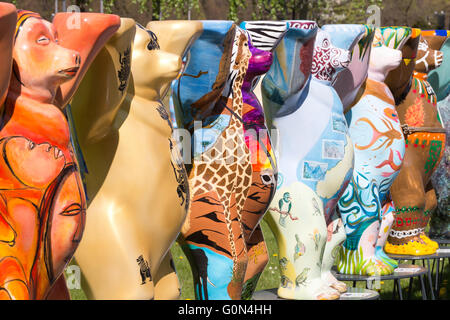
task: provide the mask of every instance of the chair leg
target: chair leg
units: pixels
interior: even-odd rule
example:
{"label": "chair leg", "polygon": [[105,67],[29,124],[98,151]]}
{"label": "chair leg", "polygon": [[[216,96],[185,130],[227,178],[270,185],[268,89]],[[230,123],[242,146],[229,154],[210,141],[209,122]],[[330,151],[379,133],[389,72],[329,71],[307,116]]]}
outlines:
{"label": "chair leg", "polygon": [[413,279],[415,278],[411,277],[409,280],[408,295],[408,300],[412,299],[411,298],[412,289]]}
{"label": "chair leg", "polygon": [[423,275],[421,275],[419,276],[420,282],[422,295],[422,299],[425,300],[427,300],[427,297],[426,290],[424,282]]}
{"label": "chair leg", "polygon": [[439,299],[439,281],[440,277],[439,273],[440,265],[440,260],[438,257],[434,262],[433,264],[436,263],[436,267],[435,282],[435,294],[437,299]]}
{"label": "chair leg", "polygon": [[403,300],[403,297],[401,285],[401,279],[397,279],[396,282],[397,280],[397,284],[399,296],[400,301],[401,300]]}
{"label": "chair leg", "polygon": [[397,284],[397,282],[398,281],[394,280],[394,285],[392,295],[392,300],[395,300],[395,296]]}
{"label": "chair leg", "polygon": [[428,279],[429,285],[431,296],[431,300],[435,300],[434,290],[433,288],[432,277],[431,272],[430,263],[429,259],[425,259],[427,260],[428,275]]}

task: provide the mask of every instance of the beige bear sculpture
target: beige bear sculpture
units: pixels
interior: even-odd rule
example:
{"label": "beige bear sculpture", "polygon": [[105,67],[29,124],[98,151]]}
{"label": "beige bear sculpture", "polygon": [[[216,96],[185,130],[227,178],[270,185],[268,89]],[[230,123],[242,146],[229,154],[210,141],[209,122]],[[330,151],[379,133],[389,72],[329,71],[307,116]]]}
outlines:
{"label": "beige bear sculpture", "polygon": [[[168,251],[181,229],[189,203],[187,179],[183,164],[176,145],[172,138],[172,130],[168,115],[160,101],[163,90],[178,74],[181,68],[181,56],[161,50],[156,35],[129,19],[122,19],[122,26],[96,59],[84,80],[70,108],[79,158],[84,160],[84,182],[86,186],[88,201],[88,219],[83,239],[75,256],[83,274],[82,288],[89,299],[174,299],[179,297],[179,286],[166,288],[157,284],[166,278],[157,271],[163,265],[163,272],[172,271]],[[183,38],[178,40],[178,46],[186,48],[200,30],[196,22],[183,27]]]}

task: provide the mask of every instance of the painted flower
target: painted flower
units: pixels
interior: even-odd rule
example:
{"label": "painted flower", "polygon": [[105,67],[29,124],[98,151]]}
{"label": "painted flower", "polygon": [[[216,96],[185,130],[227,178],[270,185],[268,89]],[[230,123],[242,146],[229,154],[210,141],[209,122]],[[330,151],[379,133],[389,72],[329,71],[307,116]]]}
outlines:
{"label": "painted flower", "polygon": [[315,246],[315,247],[316,252],[319,248],[319,243],[321,239],[321,236],[317,228],[315,228],[312,235],[311,233],[310,236],[314,242]]}

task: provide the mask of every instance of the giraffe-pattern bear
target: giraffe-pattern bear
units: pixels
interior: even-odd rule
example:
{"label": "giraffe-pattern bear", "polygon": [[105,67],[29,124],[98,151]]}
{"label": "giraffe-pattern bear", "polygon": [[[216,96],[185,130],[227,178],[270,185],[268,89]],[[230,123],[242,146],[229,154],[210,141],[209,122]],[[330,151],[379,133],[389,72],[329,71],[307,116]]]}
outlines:
{"label": "giraffe-pattern bear", "polygon": [[[193,163],[189,175],[192,204],[182,231],[183,248],[190,259],[197,288],[196,292],[199,299],[240,299],[248,258],[243,234],[242,211],[251,182],[252,170],[250,153],[245,141],[243,122],[243,106],[242,85],[246,74],[251,53],[249,49],[247,33],[230,22],[204,22],[204,32],[193,46],[191,60],[180,80],[181,88],[179,92],[175,89],[174,103],[188,98],[188,90],[182,84],[187,79],[197,82],[192,86],[200,86],[206,75],[210,77],[216,72],[216,78],[211,90],[204,87],[205,92],[186,108],[182,103],[178,105],[185,114],[190,112],[192,120],[184,119],[185,125],[194,124],[193,131],[194,142]],[[203,43],[207,46],[219,39],[223,44],[222,50],[216,42],[212,51],[216,58],[220,56],[220,62],[211,58],[210,63],[218,62],[218,70],[206,64],[204,59],[197,70],[193,52]],[[202,127],[198,129],[195,120],[202,120]],[[214,39],[206,37],[210,33],[217,34]],[[200,68],[207,68],[207,73]]]}

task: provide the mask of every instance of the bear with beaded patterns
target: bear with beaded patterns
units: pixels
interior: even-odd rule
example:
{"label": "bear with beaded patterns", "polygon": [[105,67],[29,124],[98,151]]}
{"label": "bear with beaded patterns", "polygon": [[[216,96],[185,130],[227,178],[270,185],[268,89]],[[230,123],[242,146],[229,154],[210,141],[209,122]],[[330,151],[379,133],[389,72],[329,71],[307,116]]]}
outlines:
{"label": "bear with beaded patterns", "polygon": [[[402,49],[403,58],[401,65],[389,73],[386,82],[392,91],[396,102],[396,109],[401,123],[406,145],[404,163],[397,178],[391,188],[392,199],[395,206],[395,220],[389,235],[385,248],[386,252],[393,254],[408,255],[423,255],[436,253],[437,244],[429,239],[423,232],[429,221],[430,213],[436,207],[436,197],[430,182],[431,176],[444,154],[446,134],[438,116],[438,111],[436,107],[436,97],[430,84],[425,80],[413,76],[417,57],[418,61],[427,51],[418,51],[421,37],[421,30],[412,28],[411,37]],[[428,70],[438,65],[429,64]]]}

